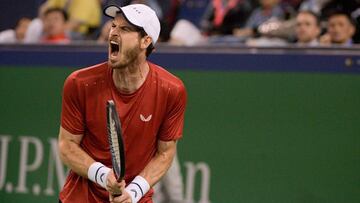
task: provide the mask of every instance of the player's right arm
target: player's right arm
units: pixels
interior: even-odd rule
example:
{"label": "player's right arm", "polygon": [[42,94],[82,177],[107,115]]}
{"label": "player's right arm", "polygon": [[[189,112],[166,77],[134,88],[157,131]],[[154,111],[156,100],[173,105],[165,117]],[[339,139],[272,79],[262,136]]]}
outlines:
{"label": "player's right arm", "polygon": [[[92,158],[82,149],[80,145],[83,135],[76,135],[69,132],[62,127],[60,127],[59,138],[59,147],[60,157],[63,162],[76,173],[81,176],[89,179],[101,185],[111,193],[117,193],[114,191],[119,191],[119,188],[125,188],[125,182],[118,183],[116,180],[112,170],[101,164],[102,163],[97,162]],[[102,178],[101,173],[105,173],[105,176]],[[100,181],[102,179],[105,181]]]}
{"label": "player's right arm", "polygon": [[82,139],[83,135],[75,135],[69,132],[65,129],[62,127],[60,127],[59,138],[59,147],[60,157],[63,162],[64,163],[75,172],[79,175],[84,177],[87,178],[88,176],[88,170],[91,165],[96,161],[90,157],[80,146],[80,143]]}
{"label": "player's right arm", "polygon": [[85,130],[84,128],[85,124],[85,100],[83,84],[79,78],[78,72],[74,72],[65,81],[63,90],[62,101],[61,123],[58,142],[59,146],[60,158],[72,171],[85,178],[87,178],[105,188],[110,192],[115,190],[117,191],[120,185],[115,181],[115,177],[111,169],[99,162],[96,162],[88,153],[84,151],[80,144],[83,138]]}
{"label": "player's right arm", "polygon": [[79,80],[78,73],[74,72],[66,79],[64,84],[62,98],[61,126],[60,127],[58,141],[60,158],[70,169],[79,175],[83,177],[88,178],[88,173],[89,167],[96,161],[85,152],[80,145],[83,138],[85,129],[84,128],[85,124],[84,111],[85,102],[84,97],[84,89],[82,84]]}

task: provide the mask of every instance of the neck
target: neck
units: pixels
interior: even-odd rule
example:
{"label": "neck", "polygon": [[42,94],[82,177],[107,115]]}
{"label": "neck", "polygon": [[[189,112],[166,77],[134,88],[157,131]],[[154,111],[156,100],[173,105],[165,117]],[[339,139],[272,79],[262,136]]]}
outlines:
{"label": "neck", "polygon": [[144,61],[143,61],[139,63],[134,63],[126,67],[119,69],[113,69],[113,72],[112,77],[115,85],[118,90],[122,93],[130,94],[135,92],[136,90],[140,88],[143,83],[145,82],[147,74],[149,73],[149,66],[145,59]]}

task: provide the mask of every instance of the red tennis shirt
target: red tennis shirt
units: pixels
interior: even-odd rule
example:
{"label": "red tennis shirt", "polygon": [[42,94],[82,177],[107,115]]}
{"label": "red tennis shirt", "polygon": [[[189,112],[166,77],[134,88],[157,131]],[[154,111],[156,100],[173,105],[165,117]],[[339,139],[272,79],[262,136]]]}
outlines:
{"label": "red tennis shirt", "polygon": [[[81,142],[81,148],[95,160],[111,168],[112,166],[107,134],[106,113],[106,100],[114,100],[120,118],[124,142],[126,163],[125,176],[126,183],[130,183],[145,167],[156,153],[158,140],[167,141],[176,140],[182,137],[186,99],[186,90],[181,80],[157,65],[148,62],[150,69],[145,81],[137,91],[131,94],[122,94],[115,87],[112,77],[112,70],[107,63],[100,64],[73,72],[65,81],[63,91],[61,121],[61,126],[72,134],[79,135],[84,135]],[[108,202],[109,197],[107,191],[97,184],[70,171],[60,195],[60,199],[63,203],[96,202]],[[151,202],[152,189],[139,202]]]}

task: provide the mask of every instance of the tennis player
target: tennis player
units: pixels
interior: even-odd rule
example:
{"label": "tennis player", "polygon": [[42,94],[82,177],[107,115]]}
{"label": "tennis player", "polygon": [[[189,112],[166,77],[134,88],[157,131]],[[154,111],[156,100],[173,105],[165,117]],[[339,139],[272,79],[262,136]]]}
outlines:
{"label": "tennis player", "polygon": [[[141,4],[134,4],[125,7],[109,6],[104,9],[105,15],[110,16],[113,20],[109,36],[108,61],[103,63],[73,72],[65,81],[62,98],[61,125],[59,135],[59,148],[62,161],[71,169],[64,186],[59,195],[60,202],[67,203],[90,202],[119,202],[123,203],[152,202],[153,186],[165,173],[168,169],[176,152],[176,141],[182,137],[186,99],[186,91],[182,81],[159,66],[147,61],[147,57],[154,48],[160,32],[160,23],[154,11],[150,8]],[[115,101],[122,125],[125,152],[126,172],[124,180],[117,182],[111,168],[111,155],[107,136],[106,119],[106,101],[111,99]]]}

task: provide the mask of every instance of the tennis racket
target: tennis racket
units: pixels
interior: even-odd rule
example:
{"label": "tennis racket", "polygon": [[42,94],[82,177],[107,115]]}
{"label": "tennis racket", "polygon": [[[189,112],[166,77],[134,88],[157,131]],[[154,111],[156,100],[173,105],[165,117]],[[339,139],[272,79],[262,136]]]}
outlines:
{"label": "tennis racket", "polygon": [[107,129],[109,142],[112,161],[113,170],[115,175],[116,180],[119,182],[124,178],[125,170],[125,157],[123,140],[122,138],[121,125],[118,113],[117,113],[115,104],[113,100],[108,100],[107,103]]}

